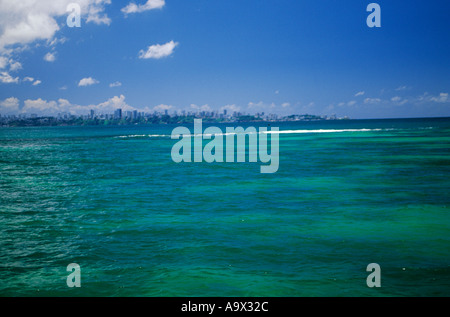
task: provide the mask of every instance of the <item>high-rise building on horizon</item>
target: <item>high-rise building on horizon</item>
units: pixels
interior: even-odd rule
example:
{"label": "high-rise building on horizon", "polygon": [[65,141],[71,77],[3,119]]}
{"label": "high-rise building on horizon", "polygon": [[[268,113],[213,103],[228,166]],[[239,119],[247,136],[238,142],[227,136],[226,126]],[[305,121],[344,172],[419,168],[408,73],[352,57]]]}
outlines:
{"label": "high-rise building on horizon", "polygon": [[114,119],[122,119],[122,109],[118,108],[120,109],[116,109],[114,113]]}

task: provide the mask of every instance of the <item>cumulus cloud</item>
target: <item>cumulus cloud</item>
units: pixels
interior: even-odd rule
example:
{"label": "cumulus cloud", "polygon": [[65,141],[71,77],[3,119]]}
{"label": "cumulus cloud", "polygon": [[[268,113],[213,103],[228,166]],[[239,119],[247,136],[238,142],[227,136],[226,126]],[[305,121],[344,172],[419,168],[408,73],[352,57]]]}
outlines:
{"label": "cumulus cloud", "polygon": [[194,110],[198,112],[203,111],[210,111],[212,110],[210,106],[208,104],[202,105],[204,106],[200,106],[193,104],[191,104],[190,107],[193,111]]}
{"label": "cumulus cloud", "polygon": [[125,7],[120,10],[125,14],[138,13],[154,9],[159,9],[163,8],[165,4],[165,0],[149,0],[144,4],[136,4],[133,2],[130,3]]}
{"label": "cumulus cloud", "polygon": [[17,77],[13,77],[7,72],[0,72],[0,83],[10,84],[11,83],[17,83],[19,82],[19,78]]}
{"label": "cumulus cloud", "polygon": [[3,69],[7,67],[5,66],[7,66],[9,62],[8,58],[4,57],[5,56],[0,56],[0,69]]}
{"label": "cumulus cloud", "polygon": [[113,88],[114,87],[118,87],[122,86],[122,83],[118,81],[115,82],[110,84],[109,87]]}
{"label": "cumulus cloud", "polygon": [[55,116],[59,113],[68,113],[76,115],[87,114],[91,109],[96,111],[96,113],[102,113],[109,114],[113,113],[116,109],[120,108],[124,111],[128,111],[139,110],[127,104],[124,95],[115,96],[101,103],[97,104],[83,105],[73,104],[69,101],[65,99],[51,100],[48,101],[41,98],[35,99],[28,99],[24,101],[24,106],[19,111],[19,101],[15,98],[10,98],[0,103],[0,109],[3,111],[7,106],[11,109],[10,113],[13,112],[17,113],[17,112],[30,114],[34,113],[40,115],[50,115]]}
{"label": "cumulus cloud", "polygon": [[24,101],[24,107],[23,107],[21,112],[24,113],[38,113],[40,114],[45,112],[47,114],[54,114],[58,112],[60,108],[57,102],[55,101],[49,101],[39,98],[34,100],[28,99]]}
{"label": "cumulus cloud", "polygon": [[17,113],[19,109],[19,99],[18,99],[14,97],[10,97],[2,101],[0,101],[0,112],[3,114],[10,114]]}
{"label": "cumulus cloud", "polygon": [[241,108],[235,105],[236,104],[232,104],[230,105],[226,105],[220,108],[220,112],[224,112],[222,111],[227,110],[227,112],[231,113],[236,112],[240,112]]}
{"label": "cumulus cloud", "polygon": [[104,102],[97,105],[89,105],[90,109],[93,109],[101,113],[113,113],[113,111],[119,108],[120,108],[124,111],[130,111],[137,110],[137,109],[129,105],[125,102],[125,98],[124,94],[119,96],[115,96],[111,98]]}
{"label": "cumulus cloud", "polygon": [[97,84],[100,82],[95,79],[91,77],[87,77],[89,78],[85,78],[81,79],[79,83],[78,84],[79,87],[89,86],[92,85]]}
{"label": "cumulus cloud", "polygon": [[162,112],[166,110],[170,110],[174,107],[170,105],[161,104],[156,106],[151,110],[158,112]]}
{"label": "cumulus cloud", "polygon": [[140,50],[139,54],[139,58],[142,59],[158,59],[169,56],[174,52],[175,47],[180,43],[177,42],[171,41],[167,43],[162,45],[158,44],[149,46],[146,51],[142,50]]}
{"label": "cumulus cloud", "polygon": [[44,60],[48,62],[54,62],[56,59],[56,53],[49,53],[51,52],[47,53],[44,57]]}
{"label": "cumulus cloud", "polygon": [[10,65],[10,71],[16,71],[20,69],[22,69],[22,64],[19,62],[14,61],[10,60],[9,63],[10,63],[9,67]]}
{"label": "cumulus cloud", "polygon": [[37,81],[34,81],[32,85],[35,86],[39,85],[40,83],[41,85],[41,81],[39,80],[35,80]]}
{"label": "cumulus cloud", "polygon": [[0,69],[7,69],[9,66],[9,71],[16,71],[22,69],[22,65],[21,63],[9,58],[5,56],[0,56]]}
{"label": "cumulus cloud", "polygon": [[402,91],[410,89],[410,87],[406,86],[400,86],[394,90],[398,91]]}
{"label": "cumulus cloud", "polygon": [[[103,14],[104,8],[101,4],[102,0],[95,0],[95,4],[98,4],[96,5],[91,5],[87,7],[87,14],[86,23],[88,23],[92,22],[98,25],[103,24],[110,25],[111,21],[111,19],[105,14]],[[104,0],[102,1],[106,4],[110,4],[112,2],[109,0]]]}
{"label": "cumulus cloud", "polygon": [[354,95],[355,97],[362,96],[366,93],[363,91],[359,91],[361,92],[358,92]]}
{"label": "cumulus cloud", "polygon": [[[49,41],[53,40],[56,32],[60,30],[60,25],[56,19],[67,16],[67,5],[73,2],[73,0],[60,0],[56,1],[52,0],[27,1],[7,0],[2,0],[0,3],[0,51],[5,51],[7,47],[15,45],[23,46],[38,40],[45,40]],[[111,3],[111,0],[80,0],[76,2],[80,5],[82,16],[89,22],[109,24],[109,19],[103,14],[105,5]]]}

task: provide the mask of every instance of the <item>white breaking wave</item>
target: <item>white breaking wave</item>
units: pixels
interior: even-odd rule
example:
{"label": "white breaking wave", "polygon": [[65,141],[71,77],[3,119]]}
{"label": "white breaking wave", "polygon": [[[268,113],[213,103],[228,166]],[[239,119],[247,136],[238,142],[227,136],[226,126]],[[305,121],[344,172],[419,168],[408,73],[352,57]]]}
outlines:
{"label": "white breaking wave", "polygon": [[[229,133],[209,134],[196,134],[184,135],[187,137],[203,136],[204,137],[212,137],[213,135],[222,136],[244,134],[303,134],[326,133],[333,133],[356,132],[363,132],[386,131],[391,131],[395,129],[317,129],[315,130],[296,130],[264,131],[244,133],[239,133],[233,132]],[[117,136],[114,138],[170,138],[172,135],[162,134],[144,134],[142,135],[129,135]],[[174,135],[179,137],[181,135]]]}
{"label": "white breaking wave", "polygon": [[146,137],[150,138],[155,137],[153,138],[160,137],[169,137],[172,135],[158,134],[146,134],[142,135],[129,135],[117,136],[113,138],[146,138]]}
{"label": "white breaking wave", "polygon": [[353,132],[364,132],[379,131],[383,131],[383,129],[320,129],[316,130],[291,130],[271,131],[267,131],[262,133],[272,134],[276,133],[281,134],[294,134],[315,133],[332,133]]}

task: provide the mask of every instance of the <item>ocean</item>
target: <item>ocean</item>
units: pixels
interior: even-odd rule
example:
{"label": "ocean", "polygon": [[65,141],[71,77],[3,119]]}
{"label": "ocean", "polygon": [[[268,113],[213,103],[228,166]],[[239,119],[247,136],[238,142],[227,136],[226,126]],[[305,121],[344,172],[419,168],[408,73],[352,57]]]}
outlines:
{"label": "ocean", "polygon": [[[229,163],[175,163],[171,157],[171,149],[177,141],[169,137],[176,125],[0,128],[0,296],[123,296],[127,297],[196,296],[304,297],[317,296],[450,296],[450,118],[426,119],[354,120],[302,122],[236,123],[214,125],[224,130],[228,126],[277,127],[286,133],[279,133],[279,168],[275,174],[260,173],[261,162]],[[367,267],[371,262],[380,265],[381,287],[367,287]],[[67,265],[77,263],[80,267],[81,287],[67,287]]]}

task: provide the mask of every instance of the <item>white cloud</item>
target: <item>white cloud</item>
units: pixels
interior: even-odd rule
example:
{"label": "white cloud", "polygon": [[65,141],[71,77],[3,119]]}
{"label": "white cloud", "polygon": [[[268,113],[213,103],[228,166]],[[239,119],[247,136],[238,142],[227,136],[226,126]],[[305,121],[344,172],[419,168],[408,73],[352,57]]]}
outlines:
{"label": "white cloud", "polygon": [[278,95],[280,93],[279,90],[276,90],[274,93]]}
{"label": "white cloud", "polygon": [[175,48],[179,43],[177,42],[171,41],[167,43],[162,45],[158,44],[149,46],[147,50],[146,51],[142,50],[139,53],[139,58],[142,59],[150,59],[148,58],[158,59],[169,56],[172,54]]}
{"label": "white cloud", "polygon": [[380,103],[381,101],[381,99],[377,98],[366,98],[364,101],[365,104],[373,104]]}
{"label": "white cloud", "polygon": [[56,115],[59,113],[65,112],[78,115],[82,114],[86,114],[92,109],[96,111],[96,113],[113,113],[117,108],[121,108],[124,111],[132,111],[137,109],[128,105],[125,101],[125,96],[121,95],[119,96],[115,96],[101,103],[94,105],[79,105],[70,103],[67,99],[59,99],[56,101],[48,101],[41,98],[33,100],[25,100],[24,105],[21,111],[23,113],[35,113],[39,115]]}
{"label": "white cloud", "polygon": [[114,87],[118,87],[122,86],[122,83],[118,81],[115,82],[110,84],[109,87],[113,88]]}
{"label": "white cloud", "polygon": [[96,80],[91,77],[87,77],[89,78],[85,78],[81,79],[79,83],[78,84],[79,87],[88,86],[92,85],[97,84],[100,82]]}
{"label": "white cloud", "polygon": [[130,3],[125,7],[120,10],[125,14],[138,13],[154,9],[159,9],[163,8],[165,4],[165,0],[149,0],[144,4],[138,4],[138,5],[132,2]]}
{"label": "white cloud", "polygon": [[202,111],[210,111],[212,110],[209,105],[206,104],[202,106],[194,105],[196,104],[192,104],[191,103],[190,108],[199,112]]}
{"label": "white cloud", "polygon": [[[125,96],[123,95],[119,95],[121,96],[115,96],[111,98],[104,102],[97,105],[91,105],[87,107],[83,107],[87,109],[87,108],[95,110],[100,113],[113,113],[115,109],[121,108],[124,111],[130,111],[137,110],[137,109],[128,105],[125,101]],[[80,106],[80,107],[75,110],[80,110],[84,108]]]}
{"label": "white cloud", "polygon": [[362,96],[366,93],[363,91],[361,91],[359,92],[354,95],[355,97]]}
{"label": "white cloud", "polygon": [[[2,0],[0,3],[0,51],[5,51],[8,46],[15,45],[19,45],[23,46],[38,40],[44,40],[51,41],[54,37],[55,33],[60,30],[60,26],[56,20],[67,16],[67,5],[75,1],[72,0],[46,0],[32,1]],[[106,15],[102,15],[106,4],[110,4],[111,0],[80,0],[76,2],[80,5],[82,15],[89,22],[109,24],[109,20]]]}
{"label": "white cloud", "polygon": [[55,116],[59,113],[67,112],[76,115],[87,114],[92,109],[99,113],[109,114],[113,113],[116,109],[120,108],[124,111],[131,111],[135,110],[142,111],[151,111],[147,106],[145,109],[138,109],[129,105],[125,101],[125,96],[121,95],[119,96],[115,96],[101,103],[92,105],[79,105],[70,103],[67,99],[50,100],[48,101],[41,98],[35,99],[28,99],[24,101],[24,106],[20,109],[19,100],[13,97],[0,101],[0,113],[5,114],[12,114],[25,113],[30,114],[34,113],[40,115],[50,115]]}
{"label": "white cloud", "polygon": [[156,106],[151,110],[158,112],[162,112],[166,110],[170,110],[174,107],[170,105],[161,104]]}
{"label": "white cloud", "polygon": [[37,113],[41,114],[44,113],[49,114],[53,114],[58,112],[60,108],[57,102],[55,101],[51,101],[47,102],[47,101],[40,98],[39,98],[35,100],[25,100],[24,105],[21,112],[24,113]]}
{"label": "white cloud", "polygon": [[230,105],[226,105],[220,108],[220,112],[224,112],[222,111],[227,110],[227,112],[231,113],[236,112],[240,112],[241,108],[235,105],[236,104],[232,104]]}
{"label": "white cloud", "polygon": [[346,104],[349,106],[352,106],[356,104],[357,102],[354,100],[350,101]]}
{"label": "white cloud", "polygon": [[264,103],[261,101],[257,103],[251,102],[248,103],[248,108],[251,109],[260,108],[264,107]]}
{"label": "white cloud", "polygon": [[0,69],[6,69],[9,65],[9,70],[12,71],[16,71],[20,69],[22,69],[22,65],[20,62],[14,61],[14,60],[4,56],[0,56]]}
{"label": "white cloud", "polygon": [[48,62],[54,62],[56,59],[56,53],[49,53],[51,52],[47,53],[44,57],[44,60]]}
{"label": "white cloud", "polygon": [[435,102],[444,103],[448,101],[450,101],[448,97],[448,93],[440,93],[440,95],[436,97],[431,97],[430,100]]}
{"label": "white cloud", "polygon": [[16,71],[20,69],[22,69],[22,64],[20,62],[16,62],[16,61],[11,60],[9,61],[10,65],[10,71]]}
{"label": "white cloud", "polygon": [[23,78],[23,82],[30,82],[34,83],[31,85],[36,86],[42,83],[40,80],[36,80],[32,77],[30,77],[26,76],[28,77]]}
{"label": "white cloud", "polygon": [[399,91],[409,90],[411,88],[407,86],[401,86],[399,87],[394,90]]}
{"label": "white cloud", "polygon": [[[106,14],[102,14],[104,10],[104,7],[99,5],[89,5],[87,9],[88,14],[87,15],[86,22],[88,23],[92,22],[98,25],[103,24],[109,25],[111,24],[111,20]],[[109,0],[104,0],[105,5],[106,4],[110,4],[112,2]],[[100,4],[103,0],[95,0],[95,4],[96,3]]]}
{"label": "white cloud", "polygon": [[10,83],[17,83],[19,82],[19,78],[17,77],[13,77],[7,72],[0,72],[0,82],[3,83],[9,84]]}
{"label": "white cloud", "polygon": [[404,99],[399,96],[394,96],[396,97],[392,97],[391,100],[394,104],[398,105],[402,105],[408,102],[408,99]]}
{"label": "white cloud", "polygon": [[48,46],[56,46],[58,44],[62,44],[66,42],[67,40],[67,38],[63,37],[59,38],[55,37],[54,39],[50,40],[47,41]]}
{"label": "white cloud", "polygon": [[291,103],[287,102],[286,102],[279,104],[275,104],[274,102],[270,103],[265,103],[262,101],[258,102],[249,102],[247,106],[250,112],[257,113],[263,112],[268,113],[273,113],[281,111],[287,113],[285,112],[290,110],[291,108]]}
{"label": "white cloud", "polygon": [[0,69],[3,69],[7,67],[5,66],[7,66],[9,62],[8,58],[1,56],[0,57]]}
{"label": "white cloud", "polygon": [[18,99],[14,97],[10,97],[2,101],[0,101],[0,112],[3,114],[17,113],[19,110],[19,99]]}

